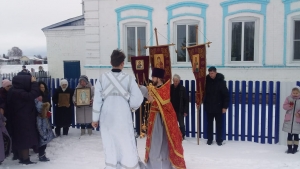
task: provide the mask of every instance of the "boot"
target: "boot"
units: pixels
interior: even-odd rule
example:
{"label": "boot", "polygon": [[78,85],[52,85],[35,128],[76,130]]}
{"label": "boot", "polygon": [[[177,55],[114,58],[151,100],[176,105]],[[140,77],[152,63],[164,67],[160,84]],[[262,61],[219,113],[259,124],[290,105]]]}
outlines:
{"label": "boot", "polygon": [[287,153],[289,154],[293,153],[293,146],[292,148],[293,141],[287,141],[287,144],[288,148]]}
{"label": "boot", "polygon": [[21,164],[28,165],[32,164],[36,164],[36,162],[29,161],[31,160],[29,158],[25,160],[22,160],[22,159],[18,162]]}
{"label": "boot", "polygon": [[50,161],[50,159],[46,157],[46,154],[45,154],[41,156],[39,156],[39,161],[44,162]]}
{"label": "boot", "polygon": [[292,154],[295,154],[298,150],[299,141],[294,141],[293,151]]}
{"label": "boot", "polygon": [[81,136],[84,135],[85,135],[85,129],[81,129]]}
{"label": "boot", "polygon": [[91,135],[92,135],[92,129],[86,129],[88,130],[88,134]]}

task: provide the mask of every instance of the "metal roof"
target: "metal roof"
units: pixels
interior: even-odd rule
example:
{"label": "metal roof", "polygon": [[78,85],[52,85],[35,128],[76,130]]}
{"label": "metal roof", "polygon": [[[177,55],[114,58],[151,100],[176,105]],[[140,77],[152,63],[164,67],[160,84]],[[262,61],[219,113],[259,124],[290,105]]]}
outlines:
{"label": "metal roof", "polygon": [[[55,28],[66,26],[74,26],[85,25],[83,24],[84,18],[84,16],[82,15],[80,16],[79,16],[65,20],[61,22],[56,23],[52,25],[48,26],[44,28],[42,28],[42,31],[44,31]],[[83,22],[80,22],[81,21]]]}

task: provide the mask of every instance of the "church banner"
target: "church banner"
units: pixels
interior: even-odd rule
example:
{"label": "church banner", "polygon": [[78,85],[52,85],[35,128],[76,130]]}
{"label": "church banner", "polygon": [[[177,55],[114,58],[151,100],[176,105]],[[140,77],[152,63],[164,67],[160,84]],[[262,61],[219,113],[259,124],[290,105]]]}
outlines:
{"label": "church banner", "polygon": [[156,68],[160,68],[165,70],[164,80],[167,81],[172,78],[171,67],[171,62],[170,57],[169,46],[166,46],[162,45],[160,46],[155,46],[149,47],[150,55],[150,57],[151,69]]}
{"label": "church banner", "polygon": [[206,48],[205,44],[201,45],[198,45],[190,47],[187,48],[190,58],[194,75],[196,80],[196,104],[199,105],[202,103],[205,89],[206,77]]}
{"label": "church banner", "polygon": [[149,66],[150,68],[149,61],[149,56],[139,56],[135,57],[131,57],[131,63],[133,72],[137,80],[138,84],[142,85],[146,83],[148,83],[149,77]]}

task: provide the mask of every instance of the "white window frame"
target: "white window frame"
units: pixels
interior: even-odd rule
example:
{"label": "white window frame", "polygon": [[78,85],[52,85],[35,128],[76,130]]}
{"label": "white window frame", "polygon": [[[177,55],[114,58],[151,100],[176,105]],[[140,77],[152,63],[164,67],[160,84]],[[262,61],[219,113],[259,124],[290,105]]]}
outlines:
{"label": "white window frame", "polygon": [[[231,19],[230,19],[228,23],[228,63],[233,64],[237,64],[254,63],[258,63],[259,61],[259,45],[260,23],[260,19],[256,17],[236,17]],[[242,24],[242,35],[243,33],[242,40],[242,52],[241,50],[242,55],[242,61],[231,61],[231,55],[232,37],[232,23],[234,22],[255,22],[255,29],[254,52],[254,61],[245,61],[243,60],[244,58],[244,46],[244,24]]]}
{"label": "white window frame", "polygon": [[[122,42],[123,40],[123,50],[126,56],[126,58],[124,63],[126,64],[130,64],[132,62],[129,62],[127,56],[128,58],[127,46],[128,48],[127,43],[127,27],[135,27],[137,31],[137,26],[138,27],[145,27],[146,43],[147,46],[147,42],[149,38],[148,39],[148,34],[149,30],[147,24],[148,23],[140,22],[128,22],[123,24],[123,37]],[[138,54],[138,49],[137,44],[138,42],[136,38],[136,54]],[[137,39],[137,32],[136,30],[135,32],[135,36]],[[146,55],[148,55],[148,50],[146,50]],[[141,48],[144,48],[144,46],[141,46]]]}
{"label": "white window frame", "polygon": [[291,31],[291,42],[289,43],[291,43],[290,47],[291,45],[291,48],[290,52],[291,50],[290,59],[291,63],[300,63],[300,58],[299,60],[295,60],[294,57],[294,45],[295,29],[295,21],[300,21],[300,15],[298,15],[293,17],[292,16]]}
{"label": "white window frame", "polygon": [[[173,42],[176,46],[175,47],[177,48],[177,26],[180,25],[186,25],[187,28],[189,27],[187,25],[198,25],[198,44],[201,44],[203,40],[202,37],[204,36],[199,32],[203,32],[203,30],[201,26],[201,21],[192,19],[181,19],[183,20],[174,21],[173,31],[173,38],[174,36]],[[186,51],[186,61],[184,62],[178,62],[177,59],[177,54],[178,53],[174,52],[176,54],[172,55],[175,57],[171,60],[173,60],[173,63],[180,64],[190,64],[190,60],[189,58],[188,51]],[[188,37],[188,30],[186,33],[186,37]],[[187,40],[188,42],[188,39]]]}

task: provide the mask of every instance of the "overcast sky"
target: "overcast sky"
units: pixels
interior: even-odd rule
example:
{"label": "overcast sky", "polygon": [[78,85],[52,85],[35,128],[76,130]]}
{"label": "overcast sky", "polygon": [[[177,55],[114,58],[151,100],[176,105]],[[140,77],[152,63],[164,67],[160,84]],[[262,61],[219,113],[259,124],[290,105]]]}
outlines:
{"label": "overcast sky", "polygon": [[41,29],[45,27],[53,24],[73,17],[80,16],[82,12],[81,0],[0,0],[0,52],[1,56],[14,46],[18,47],[23,51],[23,55],[33,56],[34,55],[41,54],[42,56],[46,56],[46,38],[44,34]]}

